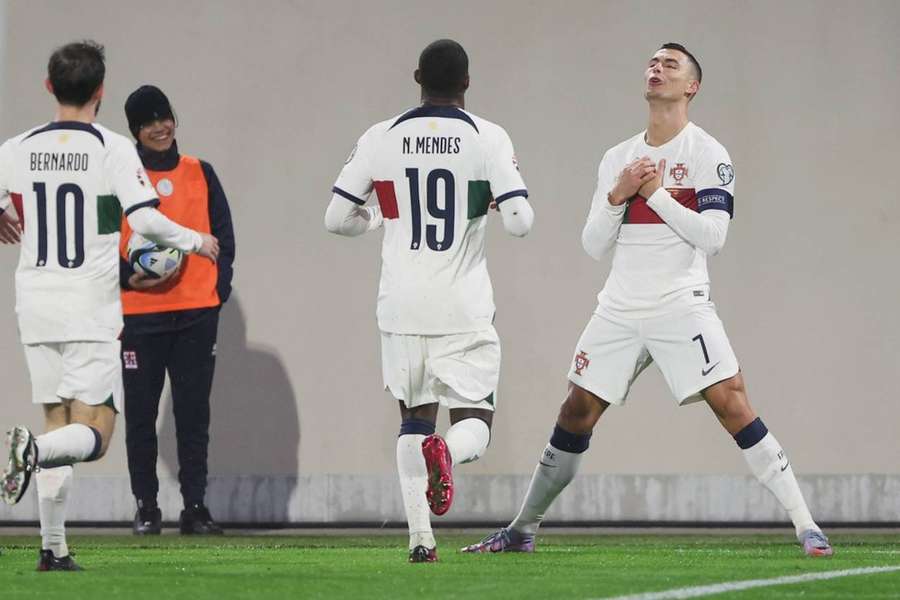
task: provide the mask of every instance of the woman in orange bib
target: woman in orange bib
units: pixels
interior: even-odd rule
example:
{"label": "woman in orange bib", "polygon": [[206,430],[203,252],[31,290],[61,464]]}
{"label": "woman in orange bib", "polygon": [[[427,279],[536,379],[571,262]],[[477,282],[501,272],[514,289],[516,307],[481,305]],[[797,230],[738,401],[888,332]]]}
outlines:
{"label": "woman in orange bib", "polygon": [[176,120],[168,99],[158,87],[144,85],[131,94],[124,105],[130,129],[137,140],[137,150],[160,200],[159,210],[176,223],[218,236],[221,249],[217,264],[185,255],[179,269],[163,279],[149,279],[134,271],[125,253],[131,232],[126,220],[122,224],[120,273],[125,326],[122,336],[123,377],[125,390],[126,443],[131,486],[138,505],[133,528],[134,534],[159,534],[161,529],[161,512],[157,504],[158,484],[156,469],[158,450],[156,420],[166,372],[170,379],[177,438],[178,474],[184,506],[179,519],[181,534],[222,534],[205,505],[210,414],[210,399],[214,370],[219,309],[230,296],[235,243],[228,201],[211,165],[194,157],[180,154],[174,136]]}

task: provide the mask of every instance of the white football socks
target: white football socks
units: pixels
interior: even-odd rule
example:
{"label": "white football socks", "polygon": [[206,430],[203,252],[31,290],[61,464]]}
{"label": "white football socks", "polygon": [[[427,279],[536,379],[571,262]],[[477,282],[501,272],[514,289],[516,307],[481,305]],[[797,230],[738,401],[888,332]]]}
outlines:
{"label": "white football socks", "polygon": [[66,557],[69,553],[66,541],[65,528],[65,518],[68,495],[73,476],[73,469],[70,465],[51,468],[41,468],[35,474],[39,504],[40,526],[43,550],[51,550],[56,558]]}
{"label": "white football socks", "polygon": [[451,426],[444,437],[452,458],[453,465],[461,464],[475,461],[483,455],[487,448],[490,441],[490,431],[488,425],[482,420],[478,418],[466,418]]}
{"label": "white football socks", "polygon": [[427,473],[425,461],[422,451],[422,443],[426,436],[421,434],[405,434],[398,437],[396,454],[398,471],[405,512],[408,524],[410,537],[409,548],[412,549],[420,545],[430,548],[436,547],[430,521],[430,511],[426,497],[427,485]]}
{"label": "white football socks", "polygon": [[769,489],[789,514],[798,536],[809,529],[819,529],[812,517],[804,499],[787,457],[774,436],[768,432],[764,437],[751,447],[741,450],[752,473],[765,487]]}
{"label": "white football socks", "polygon": [[83,424],[73,423],[36,437],[35,442],[38,449],[38,465],[43,468],[50,468],[82,462],[91,459],[97,450],[98,438],[96,430]]}
{"label": "white football socks", "polygon": [[531,535],[535,534],[543,519],[546,511],[555,499],[574,477],[580,464],[583,453],[566,452],[548,444],[543,453],[539,463],[535,470],[524,501],[520,511],[509,527],[520,533]]}

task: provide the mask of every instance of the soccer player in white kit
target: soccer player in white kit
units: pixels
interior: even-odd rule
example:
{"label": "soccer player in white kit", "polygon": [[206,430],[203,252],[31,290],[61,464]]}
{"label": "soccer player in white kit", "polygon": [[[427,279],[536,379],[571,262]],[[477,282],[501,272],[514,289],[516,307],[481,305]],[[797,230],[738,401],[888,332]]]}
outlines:
{"label": "soccer player in white kit", "polygon": [[[399,402],[402,422],[397,443],[397,465],[410,537],[409,562],[434,562],[437,557],[428,509],[441,516],[449,509],[453,497],[452,466],[480,458],[488,446],[500,366],[500,344],[493,323],[495,309],[485,256],[485,237],[489,207],[497,206],[507,232],[522,237],[531,229],[533,214],[508,135],[503,128],[464,110],[464,96],[469,84],[467,55],[458,42],[440,39],[422,50],[414,80],[421,85],[422,105],[377,124],[363,134],[337,180],[325,220],[329,232],[353,236],[384,227],[381,276],[376,314],[381,335],[384,386]],[[434,433],[439,403],[449,408],[451,425],[444,439]],[[374,190],[379,205],[363,207]]]}
{"label": "soccer player in white kit", "polygon": [[569,375],[569,394],[562,405],[554,432],[537,466],[521,510],[509,526],[462,550],[468,552],[533,551],[535,534],[549,505],[573,478],[597,421],[610,404],[622,405],[634,380],[652,361],[658,365],[679,405],[704,399],[742,451],[752,473],[775,495],[790,517],[807,556],[830,556],[832,547],[811,516],[784,451],[749,405],[738,363],[710,297],[706,258],[721,251],[733,211],[734,173],[727,151],[713,137],[688,120],[688,104],[699,90],[703,74],[697,61],[683,45],[671,43],[663,45],[651,58],[645,72],[645,95],[650,111],[648,129],[607,151],[599,165],[598,182],[581,240],[587,253],[598,260],[614,248],[613,265],[594,312],[576,347]]}
{"label": "soccer player in white kit", "polygon": [[16,426],[9,432],[10,460],[0,479],[0,498],[12,505],[21,499],[33,475],[37,483],[42,541],[38,571],[81,570],[69,556],[64,527],[66,505],[75,463],[98,460],[106,453],[123,400],[119,335],[123,326],[119,284],[119,235],[123,213],[134,230],[159,244],[216,259],[219,242],[212,236],[181,227],[154,209],[160,203],[131,141],[94,122],[102,98],[105,69],[103,47],[89,40],[59,47],[49,59],[46,87],[58,101],[54,121],[33,128],[0,145],[0,209],[3,213],[3,242],[17,241],[9,226],[20,229],[22,245],[16,276],[16,309],[20,334],[31,379],[33,402],[44,407],[46,433],[35,437],[25,426]]}

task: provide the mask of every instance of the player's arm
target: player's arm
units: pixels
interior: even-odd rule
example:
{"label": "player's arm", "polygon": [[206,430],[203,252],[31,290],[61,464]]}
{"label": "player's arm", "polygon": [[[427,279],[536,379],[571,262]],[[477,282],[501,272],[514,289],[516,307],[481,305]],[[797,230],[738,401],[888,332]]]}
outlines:
{"label": "player's arm", "polygon": [[357,236],[376,229],[383,225],[383,218],[379,206],[367,207],[358,205],[355,200],[349,200],[338,193],[334,193],[325,213],[325,225],[328,232],[346,236]]}
{"label": "player's arm", "polygon": [[14,208],[11,208],[10,194],[10,180],[12,173],[12,161],[11,142],[7,141],[0,148],[0,243],[7,244],[14,244],[19,242],[21,237],[21,224]]}
{"label": "player's arm", "polygon": [[162,246],[178,249],[186,253],[196,253],[215,261],[219,253],[218,242],[214,236],[197,232],[182,226],[172,221],[156,209],[159,201],[134,147],[129,144],[116,144],[107,155],[107,172],[111,186],[121,205],[131,229],[146,238]]}
{"label": "player's arm", "polygon": [[698,208],[697,212],[685,207],[675,200],[661,184],[665,168],[665,160],[661,160],[657,168],[657,176],[647,184],[647,204],[684,240],[703,251],[708,255],[714,255],[721,251],[726,241],[729,223],[733,213],[733,172],[730,159],[722,148],[718,156],[701,157],[699,164],[700,171],[696,182]]}
{"label": "player's arm", "polygon": [[527,199],[522,196],[517,196],[500,203],[497,205],[500,212],[505,230],[510,234],[517,237],[523,237],[529,233],[532,227],[534,219],[534,211]]}
{"label": "player's arm", "polygon": [[20,222],[14,210],[8,202],[5,204],[0,200],[0,243],[7,244],[15,244],[20,242],[22,230]]}
{"label": "player's arm", "polygon": [[379,206],[369,207],[364,206],[373,190],[373,181],[370,158],[375,134],[375,126],[362,135],[344,165],[332,189],[332,197],[325,214],[325,227],[329,232],[345,236],[357,236],[383,226],[383,218]]}
{"label": "player's arm", "polygon": [[591,208],[582,235],[582,244],[587,254],[598,261],[614,247],[626,210],[628,201],[636,194],[642,183],[650,179],[655,171],[651,161],[647,157],[638,159],[626,165],[620,173],[614,173],[608,156],[604,155],[599,166],[597,184],[592,200]]}
{"label": "player's arm", "polygon": [[486,163],[488,180],[495,204],[501,215],[505,231],[516,237],[523,237],[530,232],[534,219],[534,211],[528,200],[528,191],[520,172],[511,139],[504,130],[498,128],[495,146],[489,151]]}

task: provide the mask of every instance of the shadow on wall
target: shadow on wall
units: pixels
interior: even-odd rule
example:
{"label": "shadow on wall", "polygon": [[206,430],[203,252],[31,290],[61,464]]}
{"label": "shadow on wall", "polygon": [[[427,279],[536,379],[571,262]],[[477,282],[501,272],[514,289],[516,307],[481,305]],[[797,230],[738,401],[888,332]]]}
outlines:
{"label": "shadow on wall", "polygon": [[[300,430],[297,398],[285,368],[274,348],[256,344],[248,344],[246,320],[239,298],[234,293],[221,311],[217,344],[217,360],[211,399],[211,415],[207,501],[213,515],[225,522],[284,522],[289,520],[289,505],[297,485]],[[173,476],[178,471],[174,416],[170,401],[164,406],[160,434],[160,459]]]}

